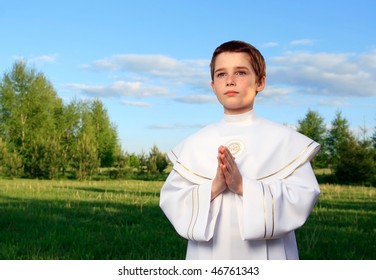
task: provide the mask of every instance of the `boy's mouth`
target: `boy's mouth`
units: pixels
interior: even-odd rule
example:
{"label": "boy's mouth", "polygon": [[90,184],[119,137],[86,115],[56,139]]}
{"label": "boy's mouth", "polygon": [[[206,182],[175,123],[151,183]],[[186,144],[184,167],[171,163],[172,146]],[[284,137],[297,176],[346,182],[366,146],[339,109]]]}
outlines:
{"label": "boy's mouth", "polygon": [[237,95],[239,93],[236,91],[229,91],[225,92],[225,95],[230,97],[233,96]]}

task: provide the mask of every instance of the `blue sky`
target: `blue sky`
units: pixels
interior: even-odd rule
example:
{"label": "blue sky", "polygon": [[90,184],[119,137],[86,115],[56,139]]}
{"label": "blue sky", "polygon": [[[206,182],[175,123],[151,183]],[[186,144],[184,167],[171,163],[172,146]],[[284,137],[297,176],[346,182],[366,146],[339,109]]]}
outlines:
{"label": "blue sky", "polygon": [[21,59],[44,74],[54,86],[59,96],[68,102],[73,98],[86,99],[98,98],[104,102],[112,122],[116,124],[123,149],[128,152],[148,152],[153,144],[166,152],[183,139],[207,124],[221,120],[224,111],[216,100],[210,86],[209,63],[213,50],[221,43],[234,39],[247,41],[259,48],[267,62],[267,87],[256,99],[255,109],[258,115],[282,123],[294,126],[311,109],[317,111],[329,125],[338,109],[356,132],[362,125],[372,133],[376,125],[376,22],[374,18],[376,2],[371,0],[327,1],[252,1],[248,0],[230,1],[181,1],[177,0],[97,1],[70,0],[60,1],[16,1],[0,1],[0,74],[10,71],[14,62]]}

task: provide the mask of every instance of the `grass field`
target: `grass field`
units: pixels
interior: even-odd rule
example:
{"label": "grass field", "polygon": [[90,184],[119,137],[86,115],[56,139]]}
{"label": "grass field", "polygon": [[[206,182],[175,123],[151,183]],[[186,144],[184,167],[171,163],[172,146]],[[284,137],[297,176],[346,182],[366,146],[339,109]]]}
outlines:
{"label": "grass field", "polygon": [[[21,259],[67,259],[72,260],[83,259],[87,260],[166,259],[184,259],[187,242],[178,236],[159,208],[159,192],[163,182],[127,181],[90,181],[86,182],[70,181],[6,180],[0,180],[0,259],[16,260]],[[311,216],[305,225],[297,231],[297,235],[301,259],[376,259],[376,188],[322,185],[322,194]]]}

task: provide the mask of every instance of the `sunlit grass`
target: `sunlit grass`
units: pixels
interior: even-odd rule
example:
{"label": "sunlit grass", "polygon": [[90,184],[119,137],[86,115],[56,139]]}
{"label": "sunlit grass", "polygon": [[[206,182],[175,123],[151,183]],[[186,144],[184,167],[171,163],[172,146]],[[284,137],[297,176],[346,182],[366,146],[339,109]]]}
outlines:
{"label": "sunlit grass", "polygon": [[376,188],[353,186],[327,185],[321,185],[321,196],[308,221],[302,228],[297,231],[297,235],[300,251],[301,258],[308,259],[376,259]]}
{"label": "sunlit grass", "polygon": [[158,206],[161,182],[125,181],[90,181],[86,182],[66,181],[45,181],[16,180],[12,181],[0,181],[0,235],[3,239],[0,243],[0,259],[160,259],[183,258],[185,249],[185,242],[176,235]]}
{"label": "sunlit grass", "polygon": [[[184,259],[187,242],[178,236],[158,206],[159,200],[159,192],[163,182],[124,180],[126,181],[49,181],[27,180],[0,180],[0,259],[152,259]],[[376,259],[376,188],[329,185],[321,185],[322,194],[307,223],[297,231],[297,237],[301,259]]]}

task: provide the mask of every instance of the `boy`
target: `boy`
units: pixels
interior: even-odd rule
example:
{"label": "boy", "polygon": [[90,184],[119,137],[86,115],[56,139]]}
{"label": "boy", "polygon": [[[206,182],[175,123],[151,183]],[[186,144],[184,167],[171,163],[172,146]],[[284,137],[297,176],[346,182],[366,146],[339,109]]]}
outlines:
{"label": "boy", "polygon": [[223,44],[214,51],[211,62],[212,88],[224,110],[224,117],[221,122],[207,126],[177,145],[169,154],[174,167],[162,188],[160,196],[160,206],[179,234],[188,240],[186,259],[298,259],[298,252],[294,230],[303,225],[310,214],[320,192],[318,184],[309,162],[319,149],[319,144],[289,128],[266,120],[257,116],[253,110],[256,94],[264,89],[266,81],[266,68],[264,59],[260,52],[250,44],[240,41],[231,41]]}

